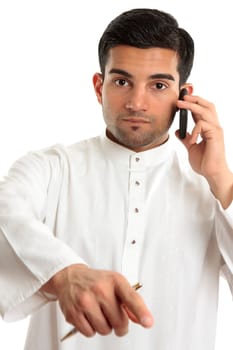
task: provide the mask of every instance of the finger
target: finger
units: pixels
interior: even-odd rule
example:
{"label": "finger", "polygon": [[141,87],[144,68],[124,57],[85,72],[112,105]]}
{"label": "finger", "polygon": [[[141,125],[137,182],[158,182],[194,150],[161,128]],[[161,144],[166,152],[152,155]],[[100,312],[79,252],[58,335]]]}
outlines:
{"label": "finger", "polygon": [[211,102],[207,100],[200,97],[201,96],[191,95],[185,95],[183,100],[178,100],[178,103],[183,102],[187,102],[194,105],[194,106],[196,105],[207,109],[212,111],[212,112],[216,111],[215,109],[215,105]]}
{"label": "finger", "polygon": [[92,327],[89,321],[82,312],[76,312],[70,320],[69,321],[67,317],[66,319],[69,323],[73,324],[77,330],[85,336],[88,337],[93,337],[96,333],[95,329]]}
{"label": "finger", "polygon": [[122,288],[122,285],[118,285],[118,288],[116,289],[116,293],[119,298],[126,307],[135,317],[138,321],[138,323],[147,328],[152,327],[153,323],[153,317],[151,313],[145,304],[141,296],[129,286]]}
{"label": "finger", "polygon": [[199,135],[200,135],[202,139],[206,141],[210,141],[212,140],[216,142],[219,138],[218,133],[219,127],[217,128],[214,126],[210,124],[205,121],[199,121],[195,126],[192,131],[191,139],[190,140],[190,144],[192,144],[197,143],[197,142]]}
{"label": "finger", "polygon": [[[108,321],[103,313],[99,303],[96,298],[96,294],[84,293],[80,294],[75,307],[77,316],[75,316],[75,322],[78,323],[78,318],[82,318],[82,326],[83,328],[84,323],[86,328],[88,322],[89,326],[88,328],[89,328],[88,332],[90,332],[90,329],[102,335],[106,335],[110,333],[112,330],[111,326],[109,325]],[[82,315],[84,315],[87,322],[84,322]],[[85,333],[87,330],[85,327]]]}
{"label": "finger", "polygon": [[178,100],[177,103],[178,108],[182,108],[187,109],[191,111],[193,117],[195,123],[199,120],[204,120],[215,125],[219,125],[219,123],[216,111],[214,104],[198,96],[188,95],[186,95],[184,101]]}
{"label": "finger", "polygon": [[211,102],[199,96],[195,95],[186,95],[184,98],[185,101],[188,101],[195,104],[199,105],[208,109],[210,109],[214,108],[214,104]]}
{"label": "finger", "polygon": [[96,306],[91,308],[86,311],[85,315],[91,326],[96,332],[102,335],[106,335],[111,333],[112,329],[112,327],[107,318],[104,312],[100,309],[99,305],[96,304]]}
{"label": "finger", "polygon": [[175,134],[176,136],[180,141],[187,149],[188,151],[191,145],[191,140],[192,136],[187,131],[186,136],[186,137],[182,139],[179,136],[179,130],[176,130]]}
{"label": "finger", "polygon": [[123,306],[116,296],[114,296],[112,301],[107,303],[102,304],[102,308],[105,315],[108,320],[109,324],[111,325],[114,330],[115,334],[118,336],[122,336],[128,333],[128,327],[129,319],[127,314],[123,307]]}
{"label": "finger", "polygon": [[218,129],[214,126],[204,121],[198,121],[198,122],[193,129],[191,134],[187,132],[186,135],[185,139],[180,139],[179,136],[179,130],[176,131],[175,134],[188,150],[189,150],[192,145],[197,143],[199,142],[198,138],[201,137],[202,140],[208,141],[213,140],[215,141],[219,139],[219,136],[217,136],[217,131]]}
{"label": "finger", "polygon": [[139,323],[139,321],[131,311],[125,306],[124,307],[126,312],[130,320],[135,323]]}

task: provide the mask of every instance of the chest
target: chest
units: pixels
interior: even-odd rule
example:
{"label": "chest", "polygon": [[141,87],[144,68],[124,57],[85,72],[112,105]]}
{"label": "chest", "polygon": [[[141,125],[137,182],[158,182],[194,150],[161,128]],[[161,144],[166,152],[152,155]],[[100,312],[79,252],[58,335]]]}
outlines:
{"label": "chest", "polygon": [[136,160],[135,163],[126,167],[118,164],[104,163],[101,168],[94,164],[81,170],[74,167],[62,176],[60,183],[52,184],[48,194],[46,223],[51,227],[55,235],[66,242],[89,264],[98,268],[110,268],[125,272],[133,281],[141,266],[146,266],[152,264],[159,267],[174,266],[174,261],[178,261],[181,266],[185,263],[192,264],[193,259],[199,261],[202,265],[213,229],[213,213],[211,202],[198,194],[198,190],[180,175],[171,164],[164,164],[163,166],[147,168],[138,165]]}

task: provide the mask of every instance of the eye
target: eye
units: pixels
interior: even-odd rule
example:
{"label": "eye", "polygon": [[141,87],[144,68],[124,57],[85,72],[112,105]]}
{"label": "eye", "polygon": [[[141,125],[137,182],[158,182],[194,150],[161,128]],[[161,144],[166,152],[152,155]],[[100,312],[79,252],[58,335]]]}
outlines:
{"label": "eye", "polygon": [[161,82],[158,82],[154,84],[154,88],[158,90],[162,90],[167,88],[166,84],[165,84]]}
{"label": "eye", "polygon": [[119,86],[128,86],[128,81],[127,80],[122,78],[123,79],[117,79],[115,80],[115,84]]}

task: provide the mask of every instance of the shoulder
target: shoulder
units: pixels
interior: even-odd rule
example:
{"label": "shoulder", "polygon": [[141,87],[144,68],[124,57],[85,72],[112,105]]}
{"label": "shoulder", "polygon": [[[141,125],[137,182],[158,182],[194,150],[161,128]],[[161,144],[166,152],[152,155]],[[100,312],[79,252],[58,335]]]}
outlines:
{"label": "shoulder", "polygon": [[70,145],[65,145],[61,143],[54,144],[47,147],[39,149],[31,150],[14,161],[9,170],[9,174],[18,173],[30,174],[34,174],[38,176],[42,174],[47,177],[51,176],[51,173],[55,174],[65,170],[70,167],[73,162],[82,163],[87,157],[87,153],[92,149],[98,149],[100,142],[100,137],[97,137],[89,139],[80,141],[74,144]]}
{"label": "shoulder", "polygon": [[99,136],[88,139],[79,141],[73,144],[67,145],[60,143],[54,144],[42,149],[33,150],[29,152],[22,158],[27,157],[35,158],[43,160],[50,162],[62,162],[67,161],[74,156],[79,154],[81,156],[82,153],[86,153],[91,150],[98,149],[100,146],[100,136]]}

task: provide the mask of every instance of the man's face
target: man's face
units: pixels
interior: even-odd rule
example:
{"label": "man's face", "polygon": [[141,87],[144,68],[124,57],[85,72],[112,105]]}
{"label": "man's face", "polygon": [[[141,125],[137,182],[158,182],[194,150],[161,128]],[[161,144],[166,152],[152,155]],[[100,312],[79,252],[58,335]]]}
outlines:
{"label": "man's face", "polygon": [[165,142],[168,137],[168,131],[172,123],[176,110],[176,104],[179,93],[179,75],[177,71],[178,58],[175,52],[169,49],[155,48],[141,49],[129,46],[118,46],[110,50],[105,70],[105,76],[103,81],[101,74],[94,74],[93,81],[96,94],[99,102],[102,106],[104,119],[107,127],[107,134],[110,139],[124,146],[137,152],[143,151],[157,146]]}

